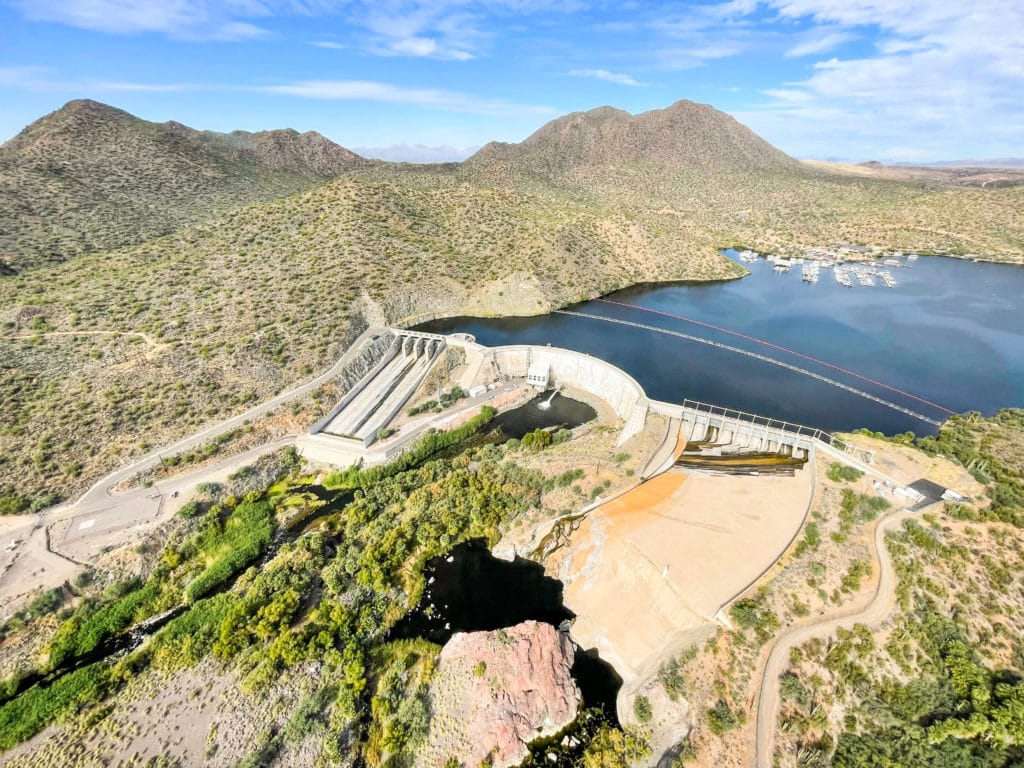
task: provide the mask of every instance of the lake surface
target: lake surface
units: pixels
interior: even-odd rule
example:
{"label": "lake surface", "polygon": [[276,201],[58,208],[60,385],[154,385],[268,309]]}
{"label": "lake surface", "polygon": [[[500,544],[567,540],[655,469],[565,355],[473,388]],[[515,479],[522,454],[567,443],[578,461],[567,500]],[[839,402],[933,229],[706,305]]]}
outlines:
{"label": "lake surface", "polygon": [[[604,297],[618,305],[595,299],[567,309],[657,326],[763,354],[838,381],[942,422],[949,414],[939,408],[801,357],[708,327],[644,310],[677,315],[752,336],[837,366],[957,412],[977,410],[988,415],[1002,407],[1024,407],[1024,267],[925,256],[890,269],[898,287],[839,286],[830,269],[822,269],[818,283],[803,283],[799,264],[787,273],[776,273],[766,260],[746,265],[753,274],[739,281],[635,287]],[[555,313],[539,317],[494,319],[454,318],[423,323],[417,329],[440,333],[466,331],[488,346],[529,343],[555,345],[599,356],[633,375],[652,398],[674,402],[689,398],[835,431],[866,427],[889,434],[911,430],[921,435],[936,432],[934,425],[810,377],[729,351],[665,334]]]}

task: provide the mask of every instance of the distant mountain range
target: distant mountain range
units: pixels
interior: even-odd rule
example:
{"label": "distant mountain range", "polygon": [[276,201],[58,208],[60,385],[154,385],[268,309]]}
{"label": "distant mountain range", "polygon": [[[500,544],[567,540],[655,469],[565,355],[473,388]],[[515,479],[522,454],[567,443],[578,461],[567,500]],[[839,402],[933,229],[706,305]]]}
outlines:
{"label": "distant mountain range", "polygon": [[1024,158],[997,158],[993,159],[973,159],[949,161],[940,161],[923,164],[928,167],[969,168],[1021,169],[1024,169]]}
{"label": "distant mountain range", "polygon": [[476,152],[481,147],[456,147],[447,145],[437,146],[428,146],[421,144],[401,144],[382,147],[356,147],[352,150],[367,159],[377,159],[392,162],[421,163],[440,163],[461,162]]}

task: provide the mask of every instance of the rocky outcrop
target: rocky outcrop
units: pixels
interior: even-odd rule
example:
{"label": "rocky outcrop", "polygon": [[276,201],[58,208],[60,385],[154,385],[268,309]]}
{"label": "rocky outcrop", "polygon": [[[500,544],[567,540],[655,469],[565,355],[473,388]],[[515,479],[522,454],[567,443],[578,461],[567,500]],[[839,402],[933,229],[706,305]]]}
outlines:
{"label": "rocky outcrop", "polygon": [[575,720],[581,700],[580,693],[570,673],[574,658],[573,646],[569,637],[547,624],[529,621],[492,632],[456,633],[441,651],[435,678],[430,691],[431,726],[426,745],[421,749],[416,761],[417,768],[441,767],[453,756],[463,765],[476,767],[489,757],[494,768],[517,765],[528,755],[527,745],[534,740],[556,734]]}

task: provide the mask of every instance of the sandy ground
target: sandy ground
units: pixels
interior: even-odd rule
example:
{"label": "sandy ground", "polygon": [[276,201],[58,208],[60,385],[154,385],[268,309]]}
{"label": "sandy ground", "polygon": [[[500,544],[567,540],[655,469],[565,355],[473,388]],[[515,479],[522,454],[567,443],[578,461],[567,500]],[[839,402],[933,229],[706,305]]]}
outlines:
{"label": "sandy ground", "polygon": [[[267,728],[280,728],[293,711],[299,698],[317,683],[318,666],[315,662],[293,669],[270,688],[253,697],[239,691],[237,679],[208,657],[197,666],[169,672],[152,669],[129,681],[102,720],[91,722],[85,717],[46,728],[30,740],[2,754],[0,765],[16,768],[63,768],[67,766],[110,766],[118,768],[141,766],[160,756],[173,755],[181,766],[204,766],[228,768],[257,749]],[[312,765],[311,760],[287,760],[286,765]]]}
{"label": "sandy ground", "polygon": [[47,545],[47,533],[39,517],[34,515],[6,519],[0,518],[0,539],[6,547],[17,540],[17,545],[0,553],[0,621],[22,608],[37,590],[55,587],[73,579],[84,569],[81,565],[48,550]]}
{"label": "sandy ground", "polygon": [[545,565],[566,583],[565,602],[577,616],[572,635],[583,647],[597,647],[627,681],[653,673],[678,634],[711,622],[722,607],[756,580],[783,553],[804,520],[810,499],[813,475],[809,467],[792,477],[729,477],[671,472],[658,476],[592,512],[572,537],[570,546],[553,554]]}

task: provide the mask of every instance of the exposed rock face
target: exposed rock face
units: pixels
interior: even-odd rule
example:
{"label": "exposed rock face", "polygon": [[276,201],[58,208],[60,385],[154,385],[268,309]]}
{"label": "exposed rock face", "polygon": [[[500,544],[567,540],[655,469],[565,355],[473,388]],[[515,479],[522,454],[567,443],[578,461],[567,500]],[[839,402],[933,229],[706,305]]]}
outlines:
{"label": "exposed rock face", "polygon": [[476,766],[489,756],[495,768],[517,765],[526,757],[528,743],[557,733],[575,719],[581,700],[580,693],[570,674],[575,654],[570,638],[547,624],[527,621],[513,627],[492,632],[457,633],[442,649],[435,678],[430,691],[431,725],[427,741],[416,760],[418,768],[442,766],[453,756],[464,766]]}

